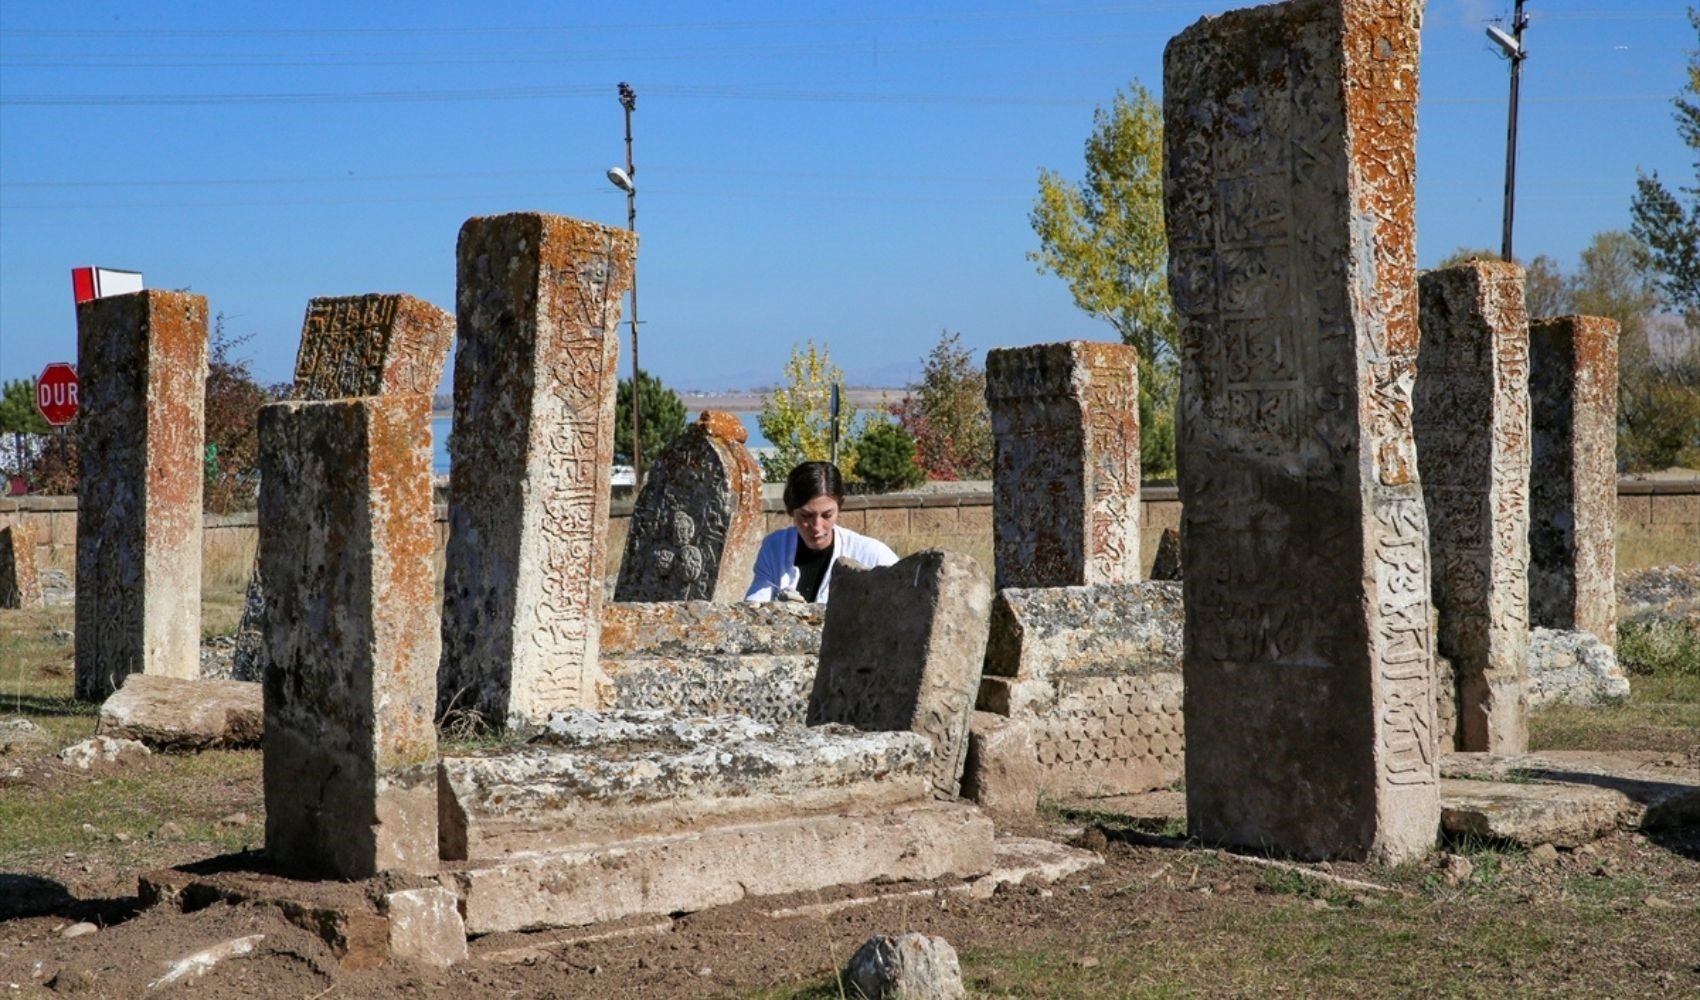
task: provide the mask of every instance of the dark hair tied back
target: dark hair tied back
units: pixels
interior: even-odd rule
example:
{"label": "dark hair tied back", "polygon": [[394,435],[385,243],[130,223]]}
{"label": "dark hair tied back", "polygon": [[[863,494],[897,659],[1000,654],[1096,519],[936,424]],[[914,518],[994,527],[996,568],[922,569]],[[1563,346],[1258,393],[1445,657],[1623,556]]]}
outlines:
{"label": "dark hair tied back", "polygon": [[785,507],[788,515],[820,496],[830,496],[841,505],[843,501],[843,487],[840,472],[834,464],[822,461],[809,461],[797,465],[788,476],[783,496]]}

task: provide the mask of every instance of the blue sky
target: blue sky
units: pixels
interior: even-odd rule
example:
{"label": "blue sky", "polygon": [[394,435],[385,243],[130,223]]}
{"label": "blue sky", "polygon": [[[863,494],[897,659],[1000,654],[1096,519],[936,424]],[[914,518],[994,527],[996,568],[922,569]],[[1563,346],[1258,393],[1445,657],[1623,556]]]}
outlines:
{"label": "blue sky", "polygon": [[[535,209],[624,225],[626,204],[602,173],[624,159],[617,81],[635,86],[643,365],[680,389],[771,385],[796,342],[823,341],[855,384],[907,382],[942,329],[958,331],[971,349],[1113,335],[1074,307],[1063,283],[1024,259],[1036,243],[1026,220],[1041,166],[1078,178],[1093,109],[1134,78],[1159,93],[1164,43],[1200,16],[1227,8],[1214,2],[700,3],[573,4],[57,3],[11,0],[0,6],[0,378],[33,377],[46,362],[76,356],[69,269],[86,264],[145,271],[149,287],[188,287],[209,297],[265,382],[288,379],[307,299],[321,295],[404,290],[453,309],[456,232],[468,216]],[[1595,231],[1625,227],[1637,167],[1687,183],[1693,156],[1677,139],[1670,113],[1695,36],[1676,0],[1531,0],[1519,151],[1517,253],[1552,253],[1568,268]],[[1425,21],[1419,130],[1418,257],[1427,266],[1458,246],[1499,245],[1508,69],[1482,33],[1511,0],[1430,0]]]}

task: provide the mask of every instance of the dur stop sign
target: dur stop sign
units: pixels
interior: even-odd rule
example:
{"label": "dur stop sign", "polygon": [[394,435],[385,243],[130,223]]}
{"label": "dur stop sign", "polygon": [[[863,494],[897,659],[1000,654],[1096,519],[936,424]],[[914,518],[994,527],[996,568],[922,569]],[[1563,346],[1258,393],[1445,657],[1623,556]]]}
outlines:
{"label": "dur stop sign", "polygon": [[50,425],[60,427],[67,425],[76,417],[78,410],[78,377],[74,367],[69,362],[55,362],[47,365],[37,379],[36,394],[38,409]]}

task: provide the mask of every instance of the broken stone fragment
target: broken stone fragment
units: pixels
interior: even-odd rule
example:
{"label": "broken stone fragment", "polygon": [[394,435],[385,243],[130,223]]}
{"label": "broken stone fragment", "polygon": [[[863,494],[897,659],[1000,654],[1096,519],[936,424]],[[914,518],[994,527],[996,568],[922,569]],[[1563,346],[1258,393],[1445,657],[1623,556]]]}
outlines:
{"label": "broken stone fragment", "polygon": [[96,764],[111,764],[124,765],[134,763],[152,754],[149,748],[138,741],[104,736],[96,736],[64,748],[58,755],[60,760],[71,766],[85,770]]}
{"label": "broken stone fragment", "polygon": [[873,1000],[954,1000],[966,997],[958,957],[953,947],[944,938],[915,933],[892,936],[877,936],[864,943],[851,958],[845,969],[845,979],[857,995]]}

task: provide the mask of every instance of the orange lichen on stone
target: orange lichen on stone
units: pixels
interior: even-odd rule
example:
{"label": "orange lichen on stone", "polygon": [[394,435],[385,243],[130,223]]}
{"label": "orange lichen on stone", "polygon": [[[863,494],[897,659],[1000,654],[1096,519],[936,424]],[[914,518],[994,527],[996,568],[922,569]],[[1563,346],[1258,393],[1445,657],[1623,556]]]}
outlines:
{"label": "orange lichen on stone", "polygon": [[734,414],[723,411],[704,410],[700,415],[697,422],[709,435],[725,440],[742,444],[748,441],[748,430],[740,419]]}

